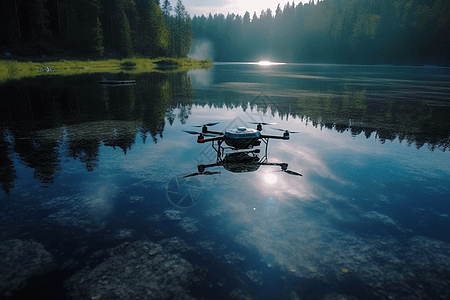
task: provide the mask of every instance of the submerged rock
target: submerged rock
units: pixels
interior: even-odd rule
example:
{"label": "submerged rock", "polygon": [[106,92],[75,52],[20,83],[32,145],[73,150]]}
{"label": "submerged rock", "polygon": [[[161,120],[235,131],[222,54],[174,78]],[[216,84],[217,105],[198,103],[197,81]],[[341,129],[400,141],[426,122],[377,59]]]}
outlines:
{"label": "submerged rock", "polygon": [[108,258],[93,269],[85,268],[77,273],[65,282],[68,293],[69,299],[176,299],[195,299],[189,293],[188,287],[195,279],[193,266],[179,255],[170,253],[169,249],[159,244],[145,241],[139,241],[132,243],[125,243],[111,250]]}
{"label": "submerged rock", "polygon": [[181,220],[182,218],[182,214],[184,214],[185,213],[177,210],[173,210],[169,209],[171,210],[167,210],[164,212],[167,219],[172,220]]}
{"label": "submerged rock", "polygon": [[379,213],[375,211],[372,211],[364,215],[364,217],[370,219],[378,221],[386,225],[390,225],[394,226],[396,225],[394,221],[389,217],[385,215]]}
{"label": "submerged rock", "polygon": [[186,217],[182,219],[179,224],[187,233],[193,233],[198,231],[198,227],[194,224],[198,222],[192,218],[188,217]]}
{"label": "submerged rock", "polygon": [[263,285],[262,274],[262,272],[255,270],[250,270],[252,271],[248,271],[245,273],[250,280],[254,283],[258,285]]}
{"label": "submerged rock", "polygon": [[34,276],[47,274],[48,273],[56,268],[56,264],[52,254],[45,250],[42,244],[32,240],[28,241],[23,241],[18,239],[14,239],[0,243],[0,295],[9,297],[13,295],[15,291],[17,291],[25,287],[28,279]]}
{"label": "submerged rock", "polygon": [[[450,245],[444,242],[420,236],[398,238],[391,236],[362,237],[355,234],[350,234],[313,224],[302,223],[300,219],[297,224],[291,224],[295,228],[302,228],[302,231],[291,231],[280,237],[273,236],[270,230],[266,230],[263,235],[256,230],[245,232],[235,239],[241,244],[250,247],[255,247],[266,257],[273,257],[275,263],[291,275],[303,279],[314,279],[328,287],[330,280],[334,277],[338,285],[344,286],[357,280],[361,290],[367,294],[367,298],[386,299],[450,299]],[[353,299],[347,295],[330,295],[326,299]],[[374,216],[379,219],[379,214],[370,214]]]}
{"label": "submerged rock", "polygon": [[240,289],[235,289],[229,294],[228,298],[234,300],[251,300],[254,298],[249,295],[245,295]]}
{"label": "submerged rock", "polygon": [[356,298],[350,296],[334,293],[330,293],[332,294],[328,294],[321,298],[323,299],[320,300],[356,300]]}
{"label": "submerged rock", "polygon": [[132,237],[133,233],[133,230],[131,229],[121,229],[116,232],[115,237],[117,239],[126,239]]}

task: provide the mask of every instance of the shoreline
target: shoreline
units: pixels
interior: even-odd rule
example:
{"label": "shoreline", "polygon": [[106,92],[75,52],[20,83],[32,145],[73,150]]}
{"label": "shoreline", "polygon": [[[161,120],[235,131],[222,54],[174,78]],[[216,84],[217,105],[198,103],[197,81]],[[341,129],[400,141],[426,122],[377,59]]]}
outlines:
{"label": "shoreline", "polygon": [[9,80],[15,80],[28,77],[34,77],[44,75],[55,75],[66,76],[90,73],[133,73],[156,72],[168,73],[169,72],[186,72],[192,69],[201,69],[210,68],[213,63],[209,60],[199,60],[187,58],[175,58],[162,57],[158,58],[133,58],[121,59],[93,60],[73,60],[67,59],[51,60],[51,58],[47,61],[21,61],[10,59],[0,60],[0,84]]}

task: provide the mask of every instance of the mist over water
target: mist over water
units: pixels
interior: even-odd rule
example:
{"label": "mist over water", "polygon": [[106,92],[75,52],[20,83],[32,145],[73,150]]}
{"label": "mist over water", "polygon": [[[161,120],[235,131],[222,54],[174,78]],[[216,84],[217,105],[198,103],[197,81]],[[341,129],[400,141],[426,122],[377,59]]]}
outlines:
{"label": "mist over water", "polygon": [[214,61],[214,48],[212,42],[207,39],[200,39],[198,40],[194,40],[194,42],[190,52],[188,56],[191,58],[196,59],[208,59],[212,61]]}

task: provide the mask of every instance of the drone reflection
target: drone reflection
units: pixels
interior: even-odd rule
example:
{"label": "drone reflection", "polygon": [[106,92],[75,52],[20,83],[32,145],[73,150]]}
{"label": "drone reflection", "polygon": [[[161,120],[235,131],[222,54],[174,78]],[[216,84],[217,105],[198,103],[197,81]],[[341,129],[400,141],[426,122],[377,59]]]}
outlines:
{"label": "drone reflection", "polygon": [[[268,162],[266,153],[261,159],[257,154],[259,149],[255,149],[250,151],[240,151],[229,153],[218,151],[217,162],[210,164],[198,164],[198,172],[184,176],[185,178],[200,175],[209,175],[220,174],[220,172],[216,172],[206,171],[207,168],[222,166],[228,171],[235,173],[253,172],[259,169],[260,165],[280,166],[282,171],[288,174],[298,176],[302,176],[302,174],[287,169],[288,165],[287,163],[276,163]],[[275,183],[276,179],[275,175],[268,175],[265,177],[267,183]]]}

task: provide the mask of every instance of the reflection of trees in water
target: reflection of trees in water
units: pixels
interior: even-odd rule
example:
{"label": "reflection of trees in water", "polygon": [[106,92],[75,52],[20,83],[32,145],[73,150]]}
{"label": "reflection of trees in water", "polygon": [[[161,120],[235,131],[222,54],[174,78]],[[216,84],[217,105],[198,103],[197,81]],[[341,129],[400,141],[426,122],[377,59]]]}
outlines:
{"label": "reflection of trees in water", "polygon": [[22,163],[31,168],[34,169],[34,177],[44,183],[53,183],[55,172],[60,169],[60,161],[57,149],[58,147],[58,141],[54,140],[42,140],[30,137],[31,138],[26,138],[16,139],[14,142],[13,151],[19,156]]}
{"label": "reflection of trees in water", "polygon": [[429,105],[424,102],[398,101],[393,100],[367,99],[365,91],[358,91],[348,90],[342,95],[320,93],[315,96],[299,97],[297,101],[297,107],[292,114],[312,122],[315,127],[333,129],[339,132],[350,131],[354,136],[363,134],[368,138],[374,134],[383,143],[387,140],[392,141],[397,138],[401,142],[405,140],[409,145],[415,144],[418,149],[428,143],[430,150],[439,149],[443,151],[448,150],[450,145],[449,140],[450,121],[448,117],[450,113],[450,107]]}
{"label": "reflection of trees in water", "polygon": [[[145,142],[149,135],[155,143],[161,138],[167,121],[171,126],[177,118],[184,125],[191,114],[194,89],[186,73],[165,74],[153,73],[136,75],[123,74],[105,75],[89,75],[24,79],[17,82],[9,81],[2,86],[2,100],[0,104],[1,125],[7,126],[9,132],[2,130],[3,137],[0,142],[1,176],[2,187],[7,193],[11,190],[16,174],[11,157],[15,152],[23,163],[35,170],[35,177],[46,183],[53,182],[54,173],[59,169],[60,155],[65,155],[79,160],[85,164],[87,170],[92,171],[98,164],[100,144],[121,149],[126,153],[135,143],[136,136],[140,136]],[[439,149],[445,152],[450,146],[449,138],[450,126],[450,107],[434,105],[424,102],[371,99],[364,90],[360,91],[348,89],[338,94],[334,91],[299,95],[295,97],[283,97],[260,95],[249,104],[248,98],[225,94],[213,101],[198,99],[196,104],[202,106],[234,108],[238,107],[277,114],[283,119],[291,117],[302,119],[316,127],[344,132],[349,131],[355,136],[363,134],[367,138],[374,136],[383,143],[397,138],[419,148],[427,144],[430,150]],[[100,79],[133,79],[137,81],[137,85],[109,87],[97,84]],[[61,130],[63,125],[66,130],[67,153],[58,153],[63,142]],[[54,128],[57,132],[40,135],[36,133]],[[11,140],[5,135],[11,135]]]}
{"label": "reflection of trees in water", "polygon": [[69,142],[69,149],[67,155],[75,159],[79,159],[83,163],[84,163],[87,170],[91,172],[94,168],[98,166],[98,161],[100,141],[96,143],[91,140],[84,140],[77,142]]}
{"label": "reflection of trees in water", "polygon": [[205,99],[196,100],[197,105],[224,108],[242,107],[263,113],[270,112],[273,116],[277,114],[282,119],[299,118],[317,128],[335,130],[341,133],[349,131],[355,136],[363,134],[367,138],[374,136],[384,143],[388,140],[392,141],[397,138],[401,141],[420,148],[427,144],[430,150],[439,149],[446,152],[450,147],[450,106],[444,106],[423,101],[418,101],[384,98],[373,98],[364,90],[346,89],[339,93],[334,91],[324,92],[306,92],[302,94],[286,97],[276,96],[276,91],[268,97],[263,92],[257,96],[249,103],[248,98],[242,97],[236,101],[236,96],[223,97],[218,101],[209,101]]}
{"label": "reflection of trees in water", "polygon": [[179,111],[177,116],[181,124],[185,124],[190,115],[191,115],[192,101],[194,90],[190,80],[190,77],[186,75],[187,76],[175,76],[173,79],[174,82],[172,92],[172,101],[168,107],[169,117],[172,110],[172,115],[175,108]]}
{"label": "reflection of trees in water", "polygon": [[[12,189],[16,173],[11,157],[15,152],[23,163],[35,170],[35,177],[46,183],[53,182],[55,172],[60,168],[60,155],[77,159],[84,163],[87,170],[92,172],[98,164],[100,144],[122,149],[125,153],[134,145],[137,134],[145,141],[149,134],[155,143],[163,136],[166,114],[171,125],[176,118],[185,121],[190,114],[189,105],[192,101],[193,87],[186,73],[170,74],[160,74],[152,73],[137,75],[117,74],[115,79],[133,79],[137,81],[137,85],[109,87],[97,84],[106,77],[97,75],[27,79],[14,83],[9,82],[1,87],[5,101],[0,102],[0,114],[2,125],[9,129],[11,139],[6,138],[7,130],[2,130],[2,138],[0,142],[1,176],[2,187],[7,193]],[[177,116],[176,109],[180,111]]]}
{"label": "reflection of trees in water", "polygon": [[17,155],[22,163],[30,168],[34,169],[34,177],[44,183],[53,183],[55,172],[60,169],[60,161],[57,149],[59,143],[55,140],[41,140],[29,137],[14,137],[13,133],[7,140],[7,132],[3,130],[0,142],[0,179],[2,184],[2,188],[5,192],[9,193],[14,186],[14,181],[17,177],[15,168],[12,160],[12,156]]}
{"label": "reflection of trees in water", "polygon": [[10,190],[14,187],[14,181],[17,177],[16,172],[14,168],[14,164],[11,158],[12,150],[7,140],[7,133],[3,131],[0,137],[0,180],[2,184],[2,190],[9,194]]}

